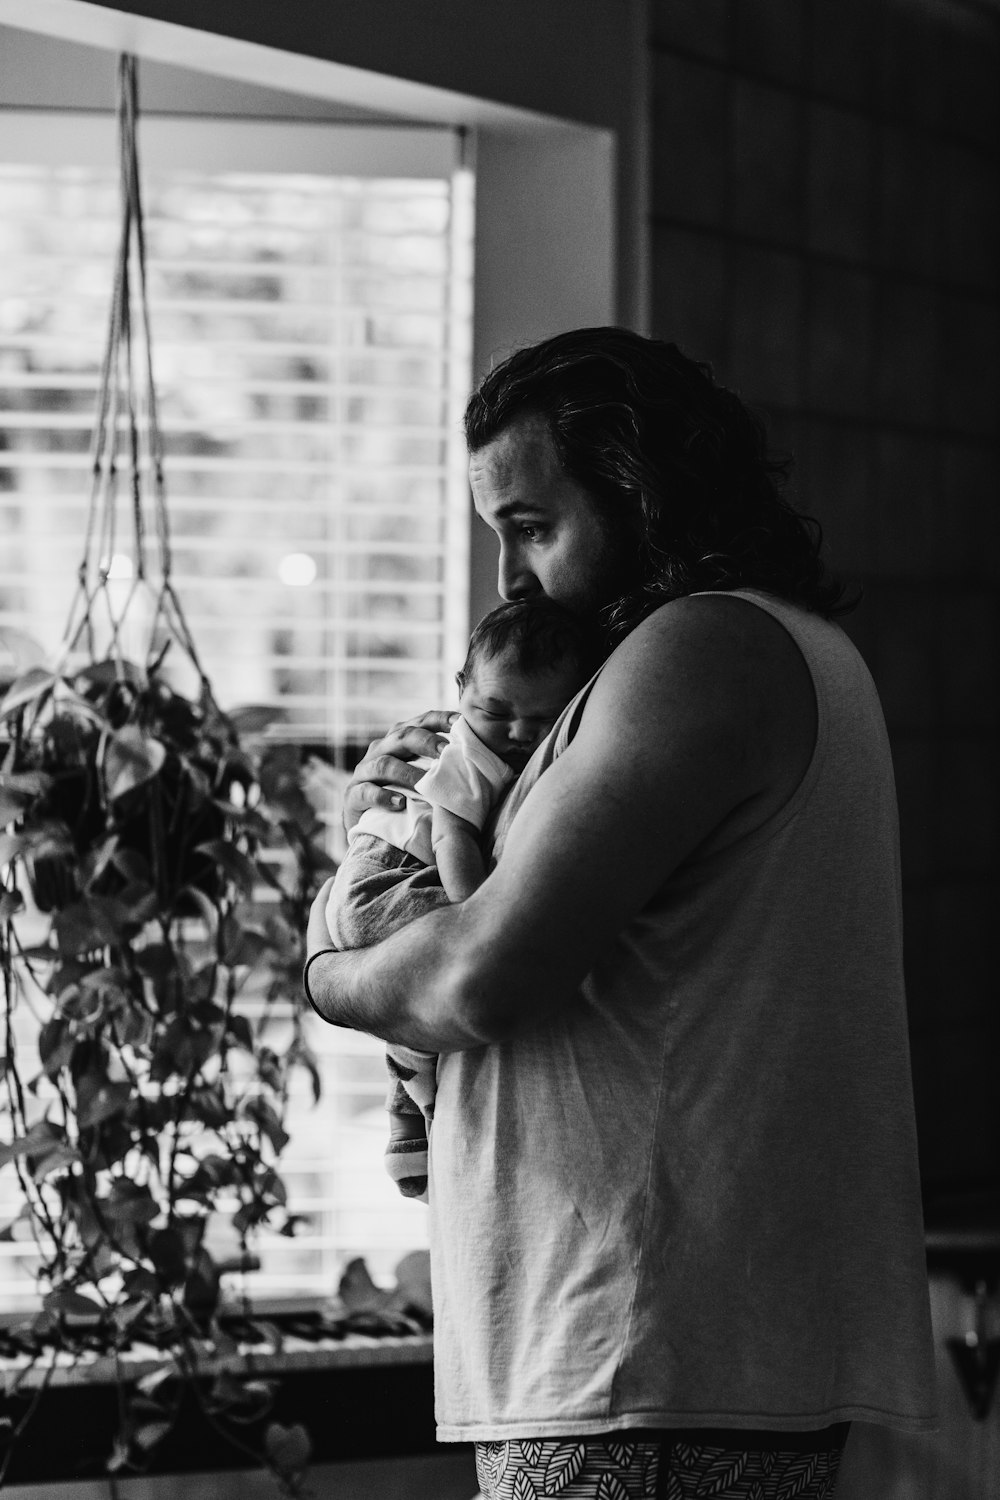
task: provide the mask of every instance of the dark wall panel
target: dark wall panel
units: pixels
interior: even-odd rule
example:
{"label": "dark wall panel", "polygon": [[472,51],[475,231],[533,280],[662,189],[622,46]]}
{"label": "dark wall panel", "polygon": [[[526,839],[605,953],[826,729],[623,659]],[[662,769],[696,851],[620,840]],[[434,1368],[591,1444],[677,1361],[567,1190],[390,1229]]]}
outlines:
{"label": "dark wall panel", "polygon": [[652,332],[713,363],[720,378],[769,416],[776,443],[794,453],[798,504],[822,521],[833,566],[864,587],[864,602],[846,623],[877,677],[892,737],[901,809],[911,1030],[925,1188],[932,1216],[957,1200],[1000,1201],[1000,1021],[993,941],[1000,901],[1000,466],[997,455],[1000,402],[1000,9],[964,0],[660,0],[650,8],[652,104],[651,238]]}

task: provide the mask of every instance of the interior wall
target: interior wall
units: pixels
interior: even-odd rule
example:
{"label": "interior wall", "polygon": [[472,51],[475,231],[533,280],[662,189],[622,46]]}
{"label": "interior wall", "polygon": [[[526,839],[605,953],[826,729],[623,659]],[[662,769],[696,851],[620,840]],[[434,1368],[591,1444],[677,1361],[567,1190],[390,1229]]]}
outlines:
{"label": "interior wall", "polygon": [[1000,1183],[1000,1032],[994,942],[1000,885],[1000,744],[1000,507],[998,503],[998,278],[1000,274],[1000,10],[956,0],[658,0],[651,13],[652,125],[652,331],[713,362],[720,377],[769,414],[777,442],[795,455],[799,504],[822,521],[834,565],[865,590],[862,605],[844,622],[870,662],[887,714],[898,781],[905,890],[906,962],[922,1164],[929,1213],[938,1220],[960,1196],[975,1214],[995,1213]]}

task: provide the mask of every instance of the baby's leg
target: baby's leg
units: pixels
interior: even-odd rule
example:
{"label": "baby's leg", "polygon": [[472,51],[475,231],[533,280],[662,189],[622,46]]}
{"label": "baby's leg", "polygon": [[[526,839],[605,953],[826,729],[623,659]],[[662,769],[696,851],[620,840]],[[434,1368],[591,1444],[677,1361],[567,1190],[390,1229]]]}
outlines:
{"label": "baby's leg", "polygon": [[[337,872],[326,915],[334,946],[345,949],[367,946],[438,906],[450,904],[433,868],[421,864],[410,855],[367,833],[353,839],[347,857]],[[390,1139],[385,1155],[386,1168],[403,1195],[427,1201],[427,1121],[432,1117],[436,1083],[436,1055],[399,1047],[387,1048],[390,1087],[387,1103],[390,1119]]]}
{"label": "baby's leg", "polygon": [[326,918],[333,946],[343,950],[370,946],[422,915],[449,903],[434,866],[423,865],[412,856],[371,834],[360,834],[352,841],[346,857],[338,869],[327,907]]}
{"label": "baby's leg", "polygon": [[390,1083],[387,1105],[390,1118],[390,1138],[385,1155],[386,1168],[403,1195],[427,1202],[428,1147],[427,1126],[433,1116],[436,1087],[436,1056],[391,1043],[386,1049]]}

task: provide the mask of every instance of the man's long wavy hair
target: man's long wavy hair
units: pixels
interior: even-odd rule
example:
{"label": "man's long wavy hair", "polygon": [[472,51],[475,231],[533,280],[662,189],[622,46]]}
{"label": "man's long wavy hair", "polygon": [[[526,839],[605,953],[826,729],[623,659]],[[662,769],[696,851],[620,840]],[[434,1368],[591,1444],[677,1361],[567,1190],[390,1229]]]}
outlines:
{"label": "man's long wavy hair", "polygon": [[756,587],[829,617],[854,607],[822,561],[820,523],[796,511],[781,494],[789,463],[769,454],[764,424],[735,394],[716,383],[709,365],[687,358],[674,344],[640,336],[622,328],[575,329],[514,353],[488,373],[468,403],[465,415],[466,440],[472,454],[489,443],[519,418],[537,416],[546,422],[565,473],[583,485],[608,515],[622,517],[639,539],[638,586],[609,607],[605,621],[614,636],[628,630],[660,603],[698,591]]}

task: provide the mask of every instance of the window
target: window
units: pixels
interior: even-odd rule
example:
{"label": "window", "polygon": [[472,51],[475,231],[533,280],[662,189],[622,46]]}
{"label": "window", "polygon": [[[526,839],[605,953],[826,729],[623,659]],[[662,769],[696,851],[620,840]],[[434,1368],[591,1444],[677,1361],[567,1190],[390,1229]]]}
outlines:
{"label": "window", "polygon": [[[281,710],[280,733],[343,766],[387,723],[428,706],[449,704],[467,633],[468,507],[459,416],[470,383],[472,188],[453,131],[145,119],[140,122],[155,368],[164,436],[175,584],[208,675],[223,708],[254,701]],[[0,560],[0,625],[25,631],[54,652],[64,629],[82,546],[89,481],[88,446],[105,332],[119,218],[113,128],[100,118],[7,113],[0,179],[0,521],[7,541]],[[323,1055],[325,1098],[315,1110],[305,1095],[295,1104],[284,1170],[293,1209],[310,1220],[295,1239],[263,1240],[264,1268],[246,1288],[268,1294],[332,1291],[345,1256],[365,1253],[376,1276],[425,1240],[424,1210],[402,1200],[381,1170],[383,1069],[379,1045],[316,1024],[314,1042]],[[30,1277],[16,1269],[31,1247],[0,1243],[0,1293],[8,1302],[31,1295]],[[15,1183],[0,1175],[0,1208]],[[111,564],[127,574],[126,554]]]}

